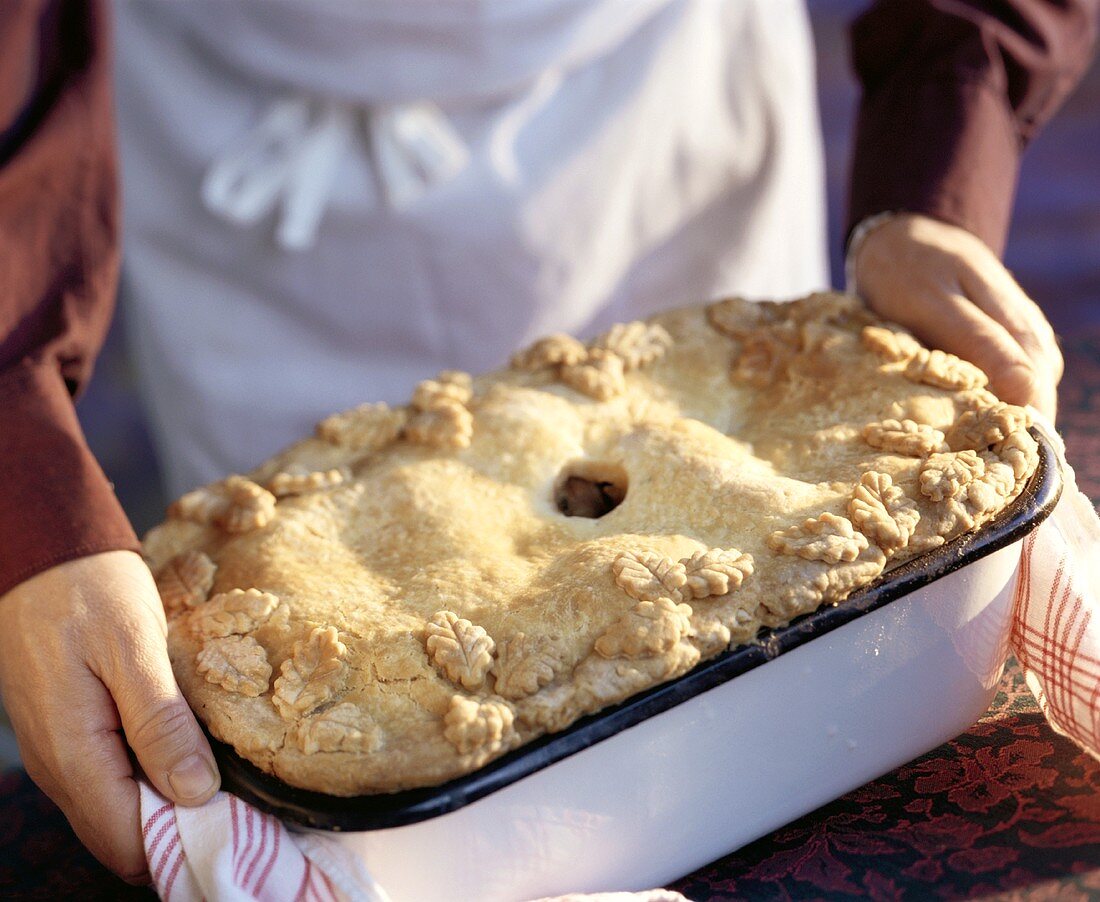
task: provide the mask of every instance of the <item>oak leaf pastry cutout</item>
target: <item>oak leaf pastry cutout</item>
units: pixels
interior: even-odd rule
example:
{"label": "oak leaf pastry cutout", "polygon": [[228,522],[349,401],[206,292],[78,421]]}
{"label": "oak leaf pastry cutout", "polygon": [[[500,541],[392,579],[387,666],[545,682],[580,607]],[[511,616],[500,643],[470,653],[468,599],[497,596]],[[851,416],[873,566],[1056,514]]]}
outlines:
{"label": "oak leaf pastry cutout", "polygon": [[742,341],[742,348],[731,366],[730,377],[736,382],[745,382],[757,388],[766,388],[776,383],[786,372],[798,349],[796,340],[785,336],[774,328],[749,334]]}
{"label": "oak leaf pastry cutout", "polygon": [[412,407],[421,412],[434,410],[440,406],[448,406],[454,404],[465,407],[469,404],[472,396],[472,380],[469,374],[461,371],[444,371],[434,379],[421,381],[416,387],[411,403]]}
{"label": "oak leaf pastry cutout", "polygon": [[910,334],[893,328],[878,326],[865,326],[861,332],[861,343],[869,350],[885,361],[890,363],[907,362],[918,354],[922,349],[921,344]]}
{"label": "oak leaf pastry cutout", "polygon": [[862,438],[871,447],[907,456],[924,457],[935,452],[947,450],[944,433],[928,425],[916,422],[910,419],[888,419],[880,422],[869,423],[862,429]]}
{"label": "oak leaf pastry cutout", "polygon": [[964,390],[984,387],[988,381],[985,373],[976,366],[954,355],[937,349],[933,350],[921,348],[908,361],[903,374],[911,380],[944,389],[953,390]]}
{"label": "oak leaf pastry cutout", "polygon": [[491,671],[495,678],[494,689],[496,694],[507,699],[518,700],[532,695],[553,681],[562,667],[562,663],[554,653],[550,643],[543,637],[529,636],[521,632],[497,644],[496,658],[491,667]]}
{"label": "oak leaf pastry cutout", "polygon": [[574,718],[569,713],[573,708],[577,694],[577,686],[573,681],[548,686],[537,693],[522,700],[522,703],[516,705],[516,720],[526,727],[547,732],[558,732],[570,724]]}
{"label": "oak leaf pastry cutout", "polygon": [[246,590],[236,589],[211,597],[206,604],[191,614],[191,623],[197,634],[205,638],[241,635],[254,631],[267,622],[279,605],[279,599],[272,594],[254,588]]}
{"label": "oak leaf pastry cutout", "polygon": [[851,594],[929,549],[993,521],[1025,488],[1040,455],[1021,412],[999,402],[970,365],[922,348],[913,336],[874,317],[855,297],[824,294],[782,304],[729,300],[677,310],[610,329],[590,344],[558,335],[521,350],[507,370],[477,376],[447,371],[408,387],[411,403],[396,409],[370,403],[324,419],[310,436],[242,475],[188,494],[146,539],[142,550],[165,598],[170,656],[181,689],[210,733],[288,785],[347,797],[436,785],[469,773],[497,756],[689,671],[694,665]]}
{"label": "oak leaf pastry cutout", "polygon": [[708,305],[705,312],[708,324],[719,333],[735,339],[743,339],[754,332],[776,326],[796,326],[801,320],[794,305],[789,307],[784,303],[759,302],[733,297]]}
{"label": "oak leaf pastry cutout", "polygon": [[333,468],[326,470],[310,470],[299,465],[291,465],[286,469],[277,473],[268,480],[265,487],[278,499],[326,490],[342,484],[350,478],[350,471],[344,467]]}
{"label": "oak leaf pastry cutout", "polygon": [[648,365],[661,358],[672,345],[672,338],[663,326],[642,321],[616,324],[593,342],[592,349],[600,349],[616,356],[622,361],[623,371],[628,372]]}
{"label": "oak leaf pastry cutout", "polygon": [[1003,441],[1014,433],[1027,429],[1031,424],[1029,415],[1025,408],[996,401],[992,405],[965,411],[949,429],[946,438],[950,449],[954,451],[969,450],[983,450]]}
{"label": "oak leaf pastry cutout", "polygon": [[920,518],[920,514],[915,501],[906,496],[902,489],[894,484],[888,473],[867,472],[862,477],[854,492],[848,507],[848,516],[856,529],[889,555],[907,547]]}
{"label": "oak leaf pastry cutout", "polygon": [[680,593],[685,599],[700,599],[723,596],[741,587],[742,582],[755,571],[753,557],[734,549],[710,549],[706,551],[695,552],[691,557],[680,560],[685,569],[686,581]]}
{"label": "oak leaf pastry cutout", "polygon": [[688,574],[683,562],[671,560],[656,552],[645,551],[641,552],[625,552],[619,555],[612,564],[612,569],[617,585],[632,598],[643,601],[654,601],[663,597],[670,597],[680,601],[681,591],[688,581]]}
{"label": "oak leaf pastry cutout", "polygon": [[654,601],[640,601],[610,626],[595,642],[595,651],[604,658],[624,657],[629,658],[657,655],[667,652],[683,638],[691,633],[690,619],[693,612],[690,606],[682,603],[678,604],[669,598],[659,598]]}
{"label": "oak leaf pastry cutout", "polygon": [[1007,436],[1005,440],[995,445],[992,449],[999,459],[1010,467],[1017,481],[1023,480],[1027,475],[1034,471],[1038,463],[1038,445],[1034,438],[1024,429],[1020,429]]}
{"label": "oak leaf pastry cutout", "polygon": [[473,416],[467,408],[456,400],[442,398],[434,402],[433,406],[418,413],[409,420],[404,434],[411,442],[436,448],[460,449],[469,447],[473,433]]}
{"label": "oak leaf pastry cutout", "polygon": [[788,574],[788,579],[778,591],[761,599],[761,623],[773,627],[785,624],[796,617],[814,611],[822,605],[841,601],[857,588],[867,585],[881,574],[887,561],[886,553],[876,545],[869,543],[853,560],[833,565],[821,561],[798,558]]}
{"label": "oak leaf pastry cutout", "polygon": [[169,507],[169,516],[202,524],[219,525],[229,533],[243,533],[265,527],[275,516],[276,497],[261,486],[243,476],[234,475],[218,483],[202,487],[184,495]]}
{"label": "oak leaf pastry cutout", "polygon": [[868,546],[868,538],[855,529],[851,521],[843,517],[826,512],[817,517],[805,519],[803,523],[784,530],[774,532],[767,538],[767,544],[772,550],[785,554],[796,555],[808,560],[832,564],[855,561]]}
{"label": "oak leaf pastry cutout", "polygon": [[405,410],[390,408],[386,403],[365,403],[354,408],[330,416],[318,423],[316,430],[317,437],[331,444],[345,448],[353,452],[365,454],[378,451],[395,441],[404,427],[407,417]]}
{"label": "oak leaf pastry cutout", "polygon": [[471,690],[481,688],[493,663],[494,641],[482,627],[478,626],[450,611],[438,611],[425,627],[425,645],[428,656],[440,671],[452,682]]}
{"label": "oak leaf pastry cutout", "polygon": [[530,346],[514,355],[509,363],[513,369],[531,371],[575,365],[583,362],[588,354],[588,349],[583,342],[571,336],[558,333],[546,337],[535,342]]}
{"label": "oak leaf pastry cutout", "polygon": [[985,472],[985,461],[976,451],[967,450],[958,452],[945,452],[932,455],[921,465],[919,481],[922,494],[936,502],[959,495],[972,481],[983,476]]}
{"label": "oak leaf pastry cutout", "polygon": [[275,680],[272,702],[285,720],[295,720],[300,715],[308,713],[334,698],[342,689],[347,670],[345,659],[347,649],[335,628],[318,626],[312,631],[308,638],[295,644],[292,656],[282,663],[280,676]]}
{"label": "oak leaf pastry cutout", "polygon": [[184,608],[193,608],[206,600],[213,585],[217,567],[209,556],[200,551],[190,550],[176,555],[157,573],[156,584],[161,598],[166,610],[171,613]]}
{"label": "oak leaf pastry cutout", "polygon": [[937,503],[932,513],[934,533],[945,539],[950,539],[963,532],[974,528],[1004,506],[1021,486],[1011,463],[1001,458],[996,451],[977,451],[967,450],[944,455],[921,473],[921,492]]}
{"label": "oak leaf pastry cutout", "polygon": [[304,754],[311,755],[320,752],[341,752],[372,753],[382,746],[383,734],[377,723],[355,703],[343,702],[317,712],[300,721],[297,728],[297,746]]}
{"label": "oak leaf pastry cutout", "polygon": [[456,694],[452,699],[450,707],[444,718],[444,735],[460,755],[490,755],[507,747],[515,740],[514,721],[515,717],[514,710],[506,701],[493,699],[477,700]]}
{"label": "oak leaf pastry cutout", "polygon": [[625,391],[624,366],[623,360],[616,354],[600,348],[590,349],[583,361],[562,366],[560,372],[562,382],[579,392],[599,401],[607,401]]}
{"label": "oak leaf pastry cutout", "polygon": [[266,651],[255,639],[249,636],[230,635],[207,639],[196,657],[196,669],[207,681],[227,691],[251,697],[257,697],[267,691],[272,669],[268,661]]}

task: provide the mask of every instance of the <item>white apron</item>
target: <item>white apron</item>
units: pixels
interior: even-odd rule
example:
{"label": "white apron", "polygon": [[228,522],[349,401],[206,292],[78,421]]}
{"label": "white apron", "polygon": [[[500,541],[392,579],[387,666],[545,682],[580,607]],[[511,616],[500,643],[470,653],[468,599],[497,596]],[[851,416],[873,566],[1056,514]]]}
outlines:
{"label": "white apron", "polygon": [[118,4],[118,94],[125,209],[124,299],[130,334],[171,494],[248,467],[309,431],[320,416],[368,400],[406,401],[415,382],[444,367],[481,371],[500,365],[514,349],[550,330],[591,334],[610,323],[730,293],[778,299],[820,288],[827,283],[822,162],[809,29],[801,0],[125,0]]}

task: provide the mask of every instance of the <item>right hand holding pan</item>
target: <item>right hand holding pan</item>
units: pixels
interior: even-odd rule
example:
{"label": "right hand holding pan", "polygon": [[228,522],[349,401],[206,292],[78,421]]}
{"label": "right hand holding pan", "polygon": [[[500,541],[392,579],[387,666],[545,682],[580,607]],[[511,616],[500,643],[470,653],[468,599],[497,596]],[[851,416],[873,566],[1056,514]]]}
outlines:
{"label": "right hand holding pan", "polygon": [[155,584],[142,559],[131,551],[112,551],[53,566],[0,596],[0,692],[14,727],[26,769],[33,780],[63,810],[77,834],[99,860],[130,883],[148,882],[147,869],[141,839],[137,774],[126,749],[128,745],[148,779],[166,797],[182,805],[199,805],[215,794],[220,782],[208,743],[175,682],[167,653],[165,618]]}

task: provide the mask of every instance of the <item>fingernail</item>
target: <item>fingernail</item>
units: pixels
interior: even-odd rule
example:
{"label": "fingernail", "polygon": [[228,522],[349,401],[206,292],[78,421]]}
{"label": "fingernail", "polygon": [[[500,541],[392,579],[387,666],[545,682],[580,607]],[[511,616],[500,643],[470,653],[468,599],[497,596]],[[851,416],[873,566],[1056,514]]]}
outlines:
{"label": "fingernail", "polygon": [[168,775],[168,781],[179,800],[183,801],[200,798],[210,793],[217,785],[218,777],[211,764],[203,757],[198,754],[187,758]]}

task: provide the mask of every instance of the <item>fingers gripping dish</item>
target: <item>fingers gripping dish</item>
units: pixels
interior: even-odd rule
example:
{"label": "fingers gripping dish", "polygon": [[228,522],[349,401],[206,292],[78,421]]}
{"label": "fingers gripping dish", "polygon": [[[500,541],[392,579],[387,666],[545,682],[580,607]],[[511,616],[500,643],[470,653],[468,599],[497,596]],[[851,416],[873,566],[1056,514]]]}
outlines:
{"label": "fingers gripping dish", "polygon": [[1018,494],[1038,461],[1026,413],[985,391],[985,374],[960,358],[923,348],[911,335],[876,319],[853,297],[825,293],[782,305],[729,300],[615,327],[588,345],[567,336],[549,336],[516,355],[508,369],[477,378],[451,371],[419,384],[406,408],[367,404],[321,421],[315,434],[255,469],[182,496],[144,543],[169,616],[169,648],[182,689],[211,732],[254,763],[293,785],[338,795],[391,791],[443,782],[652,685],[677,677],[702,660],[845,596],[892,567],[990,519]]}

